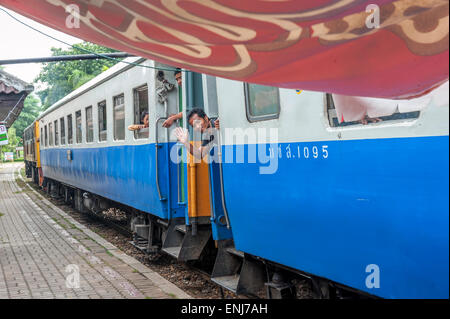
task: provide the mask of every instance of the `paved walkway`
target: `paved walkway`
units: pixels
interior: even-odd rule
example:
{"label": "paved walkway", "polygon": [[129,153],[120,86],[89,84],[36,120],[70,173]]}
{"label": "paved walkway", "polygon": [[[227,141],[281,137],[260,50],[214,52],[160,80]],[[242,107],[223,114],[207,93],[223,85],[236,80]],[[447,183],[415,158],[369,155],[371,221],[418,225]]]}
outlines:
{"label": "paved walkway", "polygon": [[38,195],[39,202],[33,202],[28,194],[35,191],[25,184],[17,172],[24,164],[0,164],[0,299],[9,298],[13,299],[20,298],[191,298],[188,294],[133,258],[127,255],[92,231],[80,224],[50,202]]}

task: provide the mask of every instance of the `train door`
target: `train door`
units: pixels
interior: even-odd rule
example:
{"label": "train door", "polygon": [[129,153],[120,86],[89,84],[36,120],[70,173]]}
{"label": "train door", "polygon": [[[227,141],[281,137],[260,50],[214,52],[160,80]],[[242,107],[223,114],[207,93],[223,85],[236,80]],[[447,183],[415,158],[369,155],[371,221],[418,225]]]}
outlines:
{"label": "train door", "polygon": [[[163,244],[163,250],[181,261],[194,260],[198,259],[208,242],[211,236],[211,231],[210,222],[211,212],[209,196],[209,177],[208,166],[206,162],[202,162],[194,161],[193,157],[181,146],[177,149],[182,155],[183,161],[178,164],[179,181],[179,199],[183,202],[187,202],[183,223],[172,223],[166,239]],[[181,101],[183,116],[183,123],[180,125],[189,130],[192,143],[197,146],[200,141],[193,140],[194,135],[192,129],[186,121],[186,116],[187,112],[194,108],[199,108],[204,109],[202,75],[194,72],[183,72],[182,79],[182,96],[179,97]]]}
{"label": "train door", "polygon": [[[207,162],[196,160],[192,155],[188,153],[187,177],[188,187],[188,213],[186,217],[186,224],[192,225],[194,233],[198,224],[210,224],[211,211],[209,193],[209,175]],[[205,106],[203,94],[204,94],[203,88],[202,75],[197,73],[190,72],[187,74],[186,89],[186,115],[190,110],[197,108],[205,110]],[[202,143],[198,139],[200,134],[194,134],[193,128],[187,123],[186,124],[189,130],[191,143],[198,147]]]}

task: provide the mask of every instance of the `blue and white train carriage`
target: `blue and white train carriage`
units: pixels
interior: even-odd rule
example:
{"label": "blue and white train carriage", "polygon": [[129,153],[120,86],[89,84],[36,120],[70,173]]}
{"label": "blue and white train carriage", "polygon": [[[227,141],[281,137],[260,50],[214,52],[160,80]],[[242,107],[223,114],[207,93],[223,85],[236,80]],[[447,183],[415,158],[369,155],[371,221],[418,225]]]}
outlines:
{"label": "blue and white train carriage", "polygon": [[[160,249],[182,260],[198,260],[209,249],[213,249],[211,235],[218,247],[212,281],[238,293],[256,293],[263,287],[271,297],[293,296],[294,291],[291,279],[298,275],[308,276],[323,297],[349,289],[371,295],[388,298],[448,297],[448,184],[448,93],[434,92],[433,96],[410,102],[351,98],[253,85],[189,72],[184,73],[182,89],[176,87],[172,71],[118,64],[81,87],[57,103],[39,117],[42,172],[47,189],[74,202],[78,209],[101,210],[115,202],[130,211],[136,246],[148,252]],[[216,141],[223,161],[208,164],[187,162],[185,152],[182,161],[172,162],[169,155],[176,143],[170,129],[162,128],[161,123],[169,114],[187,111],[194,107],[202,107],[210,117],[220,117],[220,137]],[[368,107],[362,114],[373,114],[383,121],[362,125],[366,118],[348,113],[347,103],[355,109]],[[149,112],[149,128],[134,133],[125,128],[139,122],[143,112]],[[165,69],[170,67],[149,60],[131,58],[127,60],[147,66]],[[369,111],[374,102],[385,105],[382,115]],[[180,125],[187,127],[186,118]]]}
{"label": "blue and white train carriage", "polygon": [[[448,82],[426,97],[408,101],[395,101],[336,96],[320,93],[264,87],[217,78],[216,84],[218,113],[222,134],[222,191],[225,203],[218,211],[227,213],[236,249],[274,264],[273,278],[265,286],[278,295],[288,292],[290,287],[276,269],[286,269],[319,278],[314,282],[324,295],[329,296],[332,289],[342,285],[373,295],[388,298],[449,298],[449,122]],[[239,274],[258,273],[259,278],[265,279],[266,272],[251,262],[243,263],[240,270],[222,266],[233,260],[233,249],[225,242],[213,274],[213,280],[233,290],[251,291],[258,287],[256,281],[240,280]],[[250,155],[256,148],[264,150],[257,153],[256,162]],[[236,156],[232,163],[224,160],[228,153]],[[246,155],[244,162],[237,163],[236,154]],[[240,133],[232,132],[226,137],[229,128],[237,128]],[[374,113],[372,120],[363,115]],[[359,114],[361,121],[351,121]],[[270,154],[271,160],[267,161],[265,154]],[[339,123],[347,117],[350,121]],[[378,105],[375,111],[370,108]]]}
{"label": "blue and white train carriage", "polygon": [[[107,206],[105,199],[129,206],[137,211],[148,213],[164,221],[185,217],[185,205],[179,198],[179,188],[183,187],[179,167],[168,159],[169,144],[175,142],[168,140],[167,130],[160,126],[168,114],[179,112],[179,95],[171,67],[139,58],[128,58],[128,62],[139,63],[141,67],[119,63],[79,88],[52,106],[38,118],[41,132],[41,159],[45,187],[48,181],[48,190],[63,192],[68,200],[74,200],[78,209],[98,210]],[[134,132],[127,129],[130,124],[141,123],[142,116],[146,111],[149,116],[149,128]],[[165,70],[160,73],[154,67]]]}

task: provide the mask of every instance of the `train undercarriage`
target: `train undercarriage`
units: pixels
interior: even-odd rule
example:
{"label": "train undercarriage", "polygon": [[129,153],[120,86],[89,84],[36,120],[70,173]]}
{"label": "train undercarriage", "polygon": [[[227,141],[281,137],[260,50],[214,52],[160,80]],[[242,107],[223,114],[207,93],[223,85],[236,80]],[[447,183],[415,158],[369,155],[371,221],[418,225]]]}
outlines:
{"label": "train undercarriage", "polygon": [[[126,226],[132,236],[131,245],[150,256],[163,252],[175,258],[179,261],[197,265],[209,272],[211,280],[223,289],[227,289],[238,295],[243,295],[253,298],[286,299],[305,298],[305,292],[298,286],[307,283],[312,291],[306,298],[324,299],[373,298],[374,297],[335,283],[243,252],[236,249],[232,240],[213,241],[210,228],[207,224],[200,223],[196,228],[185,224],[184,218],[177,218],[170,220],[164,220],[149,214],[51,179],[44,178],[41,186],[46,193],[53,198],[63,200],[65,204],[69,205],[78,211],[84,213],[98,214],[110,208],[116,208],[126,213],[127,218]],[[37,169],[31,165],[26,166],[26,175],[38,184],[40,176],[36,176]]]}

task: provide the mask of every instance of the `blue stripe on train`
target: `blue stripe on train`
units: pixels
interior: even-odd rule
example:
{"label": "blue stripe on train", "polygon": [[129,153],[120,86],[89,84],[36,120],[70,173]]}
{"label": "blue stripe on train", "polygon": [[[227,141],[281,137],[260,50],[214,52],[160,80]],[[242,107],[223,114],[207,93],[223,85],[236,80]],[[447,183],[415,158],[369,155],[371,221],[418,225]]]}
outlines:
{"label": "blue stripe on train", "polygon": [[[278,171],[272,175],[259,175],[260,164],[224,164],[224,188],[236,247],[241,250],[293,268],[317,275],[378,296],[389,298],[449,298],[449,136],[432,137],[334,141],[280,144]],[[366,280],[373,271],[368,264],[379,266],[380,275],[379,288],[367,288]],[[225,152],[242,150],[243,146],[225,146]],[[374,283],[369,277],[369,286]]]}
{"label": "blue stripe on train", "polygon": [[72,162],[67,159],[67,148],[57,148],[41,150],[41,160],[44,176],[51,178],[136,208],[165,219],[177,217],[184,217],[186,207],[178,204],[177,191],[178,184],[177,177],[177,165],[170,162],[170,195],[168,192],[167,174],[168,162],[166,153],[167,143],[160,143],[161,147],[158,152],[159,166],[159,178],[162,196],[166,197],[170,196],[172,211],[169,215],[167,201],[160,201],[157,191],[156,184],[155,144],[133,145],[94,148],[72,149]]}

